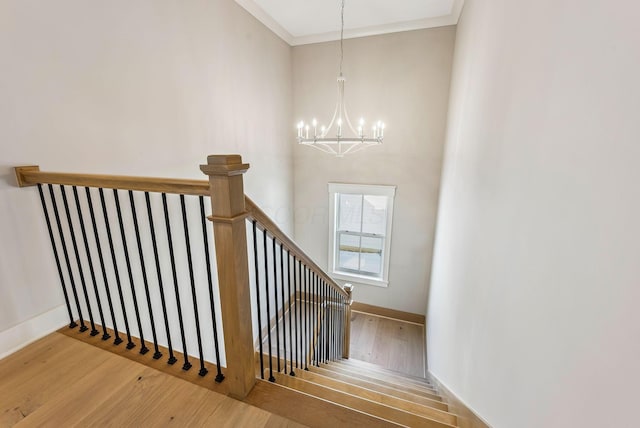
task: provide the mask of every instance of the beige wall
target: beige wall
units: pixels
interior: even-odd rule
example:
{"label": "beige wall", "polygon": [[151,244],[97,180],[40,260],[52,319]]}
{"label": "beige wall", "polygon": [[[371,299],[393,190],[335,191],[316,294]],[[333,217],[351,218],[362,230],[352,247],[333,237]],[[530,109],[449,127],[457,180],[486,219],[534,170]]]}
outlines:
{"label": "beige wall", "polygon": [[[397,185],[388,288],[357,284],[354,294],[356,300],[367,303],[415,313],[425,313],[426,307],[441,166],[455,27],[432,29],[346,40],[344,68],[347,109],[354,122],[361,116],[370,121],[383,119],[387,125],[384,144],[341,159],[333,157],[307,147],[296,147],[294,151],[295,213],[295,235],[298,242],[323,267],[327,267],[328,217],[327,182]],[[325,124],[330,120],[336,100],[336,79],[338,72],[339,42],[293,47],[294,93],[294,119],[310,121],[314,117]]]}
{"label": "beige wall", "polygon": [[177,177],[205,178],[197,168],[211,153],[241,153],[252,166],[245,178],[247,193],[269,212],[281,212],[277,219],[285,230],[292,231],[291,207],[293,195],[292,178],[291,105],[291,48],[231,0],[199,0],[184,2],[175,0],[87,2],[76,0],[46,1],[10,0],[0,2],[0,219],[0,355],[42,333],[44,328],[64,319],[63,301],[36,189],[14,188],[12,166],[23,164],[39,164],[44,170]]}
{"label": "beige wall", "polygon": [[428,348],[430,369],[442,382],[496,428],[617,427],[638,425],[628,411],[636,408],[640,378],[640,314],[637,307],[640,300],[640,99],[638,33],[640,6],[634,2],[492,0],[467,0],[458,29],[448,131],[428,318]]}

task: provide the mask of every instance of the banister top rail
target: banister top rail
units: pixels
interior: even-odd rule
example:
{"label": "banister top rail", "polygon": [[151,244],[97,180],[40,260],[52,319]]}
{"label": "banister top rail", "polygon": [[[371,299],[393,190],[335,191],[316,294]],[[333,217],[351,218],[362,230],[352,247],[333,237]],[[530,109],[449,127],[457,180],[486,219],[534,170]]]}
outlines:
{"label": "banister top rail", "polygon": [[190,195],[205,196],[210,196],[209,189],[209,182],[205,180],[162,178],[130,176],[87,174],[48,172],[40,171],[38,166],[24,166],[15,168],[17,180],[20,187],[32,186],[39,184],[53,184],[77,186],[94,187],[128,190]]}
{"label": "banister top rail", "polygon": [[327,282],[330,286],[334,288],[344,297],[348,299],[349,297],[348,293],[339,285],[320,267],[290,238],[278,227],[276,223],[272,221],[268,215],[263,211],[247,196],[245,196],[245,207],[250,217],[257,221],[260,225],[291,250],[294,255],[317,274],[321,278]]}
{"label": "banister top rail", "polygon": [[[205,180],[166,178],[93,174],[48,172],[40,171],[39,166],[22,166],[15,168],[17,182],[20,187],[33,186],[39,184],[52,184],[76,186],[109,188],[114,189],[141,191],[202,196],[210,196],[209,181]],[[245,194],[245,207],[250,216],[282,243],[291,250],[294,255],[346,298],[349,298],[348,294],[291,239],[278,227],[276,223],[249,198]]]}

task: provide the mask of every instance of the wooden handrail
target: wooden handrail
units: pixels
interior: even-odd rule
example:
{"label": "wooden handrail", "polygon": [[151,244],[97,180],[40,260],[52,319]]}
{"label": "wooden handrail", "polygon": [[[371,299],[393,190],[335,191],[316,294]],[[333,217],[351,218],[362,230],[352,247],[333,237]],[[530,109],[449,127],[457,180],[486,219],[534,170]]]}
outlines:
{"label": "wooden handrail", "polygon": [[93,187],[128,190],[204,196],[209,196],[209,182],[205,180],[184,179],[110,175],[45,172],[39,170],[39,166],[28,166],[24,167],[16,167],[16,177],[20,187],[33,186],[37,184],[52,184]]}
{"label": "wooden handrail", "polygon": [[305,265],[311,269],[321,278],[328,283],[331,287],[335,289],[345,298],[349,298],[347,292],[339,285],[320,267],[290,238],[278,227],[279,226],[247,196],[245,196],[245,208],[249,214],[249,217],[254,219],[262,228],[266,230],[279,241],[283,243],[292,253],[297,259],[302,261]]}
{"label": "wooden handrail", "polygon": [[[92,174],[46,172],[40,171],[39,166],[23,166],[15,168],[17,181],[20,187],[33,186],[39,184],[52,184],[116,189],[202,196],[210,196],[210,181],[204,180],[165,178]],[[337,283],[301,249],[299,245],[285,234],[273,220],[252,201],[249,197],[245,195],[245,205],[250,217],[254,219],[273,236],[287,247],[295,257],[312,270],[345,298],[349,297],[342,287]]]}

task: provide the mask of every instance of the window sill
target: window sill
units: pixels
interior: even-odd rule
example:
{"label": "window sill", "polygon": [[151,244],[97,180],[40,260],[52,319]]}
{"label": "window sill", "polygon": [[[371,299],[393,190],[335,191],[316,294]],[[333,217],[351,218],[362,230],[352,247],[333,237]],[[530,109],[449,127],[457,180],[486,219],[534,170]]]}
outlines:
{"label": "window sill", "polygon": [[361,284],[369,285],[386,288],[388,287],[388,281],[383,279],[378,279],[361,275],[344,273],[345,272],[338,272],[334,271],[331,276],[336,279],[354,283]]}

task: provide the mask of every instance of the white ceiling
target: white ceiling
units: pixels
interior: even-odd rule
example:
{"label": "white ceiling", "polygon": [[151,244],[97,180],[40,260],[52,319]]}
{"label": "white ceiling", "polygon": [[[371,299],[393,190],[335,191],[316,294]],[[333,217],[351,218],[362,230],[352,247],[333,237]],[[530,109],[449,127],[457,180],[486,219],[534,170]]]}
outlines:
{"label": "white ceiling", "polygon": [[[457,24],[464,0],[345,0],[345,38],[349,38]],[[295,45],[338,40],[340,35],[340,8],[341,0],[234,0],[283,39],[291,45]]]}

